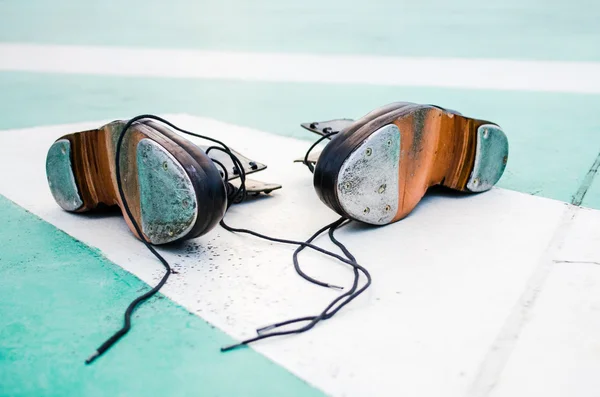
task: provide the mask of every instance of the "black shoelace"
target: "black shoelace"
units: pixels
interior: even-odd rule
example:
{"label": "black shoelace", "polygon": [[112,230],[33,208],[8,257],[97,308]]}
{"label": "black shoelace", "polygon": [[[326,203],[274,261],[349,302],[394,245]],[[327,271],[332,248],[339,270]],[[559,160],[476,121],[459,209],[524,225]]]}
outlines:
{"label": "black shoelace", "polygon": [[[355,258],[342,243],[337,240],[334,235],[335,230],[350,221],[343,217],[322,228],[304,242],[267,236],[251,230],[231,227],[222,219],[219,224],[229,232],[249,234],[269,241],[299,246],[293,254],[293,261],[295,269],[299,275],[311,283],[330,288],[343,289],[342,287],[320,281],[308,275],[302,271],[298,259],[299,253],[306,247],[335,258],[351,266],[354,273],[354,280],[351,288],[336,298],[318,315],[302,317],[288,320],[257,329],[257,336],[220,349],[227,351],[267,338],[284,335],[301,333],[309,330],[322,320],[327,320],[333,316],[343,307],[349,303],[368,288],[371,282],[370,274],[366,269],[358,264]],[[212,142],[218,145],[209,147],[206,151],[207,155],[211,150],[222,151],[228,155],[234,164],[235,172],[240,178],[240,188],[235,188],[227,181],[228,200],[227,209],[233,204],[243,201],[247,195],[245,184],[246,178],[245,171],[241,162],[224,143],[219,140],[184,130],[164,119],[153,115],[140,115],[129,120],[125,125],[120,133],[116,148],[116,170],[118,191],[125,211],[142,242],[148,249],[163,265],[166,271],[157,285],[131,302],[124,313],[124,323],[121,329],[104,342],[85,362],[89,364],[104,353],[125,335],[131,329],[131,317],[136,308],[155,294],[165,285],[172,271],[169,264],[143,236],[142,232],[131,212],[123,191],[120,168],[120,156],[122,143],[126,132],[136,122],[143,119],[150,119],[158,121],[182,133]],[[327,230],[330,240],[343,251],[344,257],[312,244],[313,241]],[[304,162],[312,172],[314,167],[307,160],[310,153],[318,143],[335,133],[330,133],[321,138],[307,151]],[[277,328],[296,323],[305,323],[297,328],[279,331]],[[228,180],[227,171],[221,162],[213,160],[223,171],[224,181]],[[367,281],[359,288],[360,273],[364,274]]]}

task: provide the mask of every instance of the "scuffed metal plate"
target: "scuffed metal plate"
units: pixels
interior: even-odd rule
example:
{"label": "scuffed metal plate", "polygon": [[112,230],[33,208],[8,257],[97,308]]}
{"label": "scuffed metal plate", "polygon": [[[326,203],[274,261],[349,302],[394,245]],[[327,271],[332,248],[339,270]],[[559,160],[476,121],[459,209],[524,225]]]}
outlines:
{"label": "scuffed metal plate", "polygon": [[157,143],[149,139],[143,139],[138,143],[136,151],[142,225],[142,230],[152,244],[164,244],[184,237],[193,227],[198,215],[198,208],[195,191],[191,181],[181,164],[165,149]]}
{"label": "scuffed metal plate", "polygon": [[52,195],[60,207],[68,211],[74,211],[80,208],[83,204],[83,202],[78,189],[73,171],[71,159],[71,145],[68,139],[61,139],[53,144],[48,151],[46,162],[46,173],[48,182]]}
{"label": "scuffed metal plate", "polygon": [[467,189],[472,192],[482,192],[491,189],[500,179],[505,169],[508,158],[508,141],[506,136],[499,126],[491,124],[486,124],[479,127],[477,131],[477,145],[473,171],[467,183]]}
{"label": "scuffed metal plate", "polygon": [[391,124],[382,127],[373,133],[344,161],[338,175],[337,184],[337,195],[339,203],[345,212],[357,220],[376,225],[388,224],[394,217],[398,209],[399,164],[400,152],[400,131],[396,125]]}

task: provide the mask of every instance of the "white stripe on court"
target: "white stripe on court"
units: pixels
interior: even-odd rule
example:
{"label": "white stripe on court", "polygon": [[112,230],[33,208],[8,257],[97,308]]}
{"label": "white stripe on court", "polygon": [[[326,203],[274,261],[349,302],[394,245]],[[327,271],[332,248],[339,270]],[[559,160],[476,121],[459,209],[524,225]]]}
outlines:
{"label": "white stripe on court", "polygon": [[[373,287],[333,318],[306,334],[258,343],[254,348],[332,396],[513,396],[526,389],[528,395],[593,397],[600,386],[600,356],[594,346],[599,346],[600,266],[591,264],[600,261],[600,211],[575,208],[560,202],[502,189],[494,189],[484,194],[455,197],[441,194],[427,196],[409,217],[395,224],[377,228],[352,225],[341,229],[338,236],[373,274]],[[295,274],[291,261],[293,248],[227,232],[218,227],[206,235],[179,246],[159,248],[176,270],[163,290],[164,294],[236,338],[252,336],[254,328],[292,317],[314,314],[340,292],[310,285]],[[99,126],[100,122],[0,132],[0,168],[10,171],[0,173],[0,193],[85,243],[101,249],[108,258],[152,285],[162,274],[162,265],[133,237],[120,216],[91,216],[63,212],[55,203],[48,189],[44,170],[46,151],[55,139],[66,133]],[[255,178],[284,184],[271,196],[231,207],[226,219],[232,226],[247,227],[274,236],[302,239],[338,217],[320,202],[313,189],[311,176],[304,166],[290,162],[307,150],[309,143],[203,118],[179,115],[167,118],[184,128],[209,133],[235,145],[235,149],[270,166]],[[304,271],[320,279],[349,286],[352,271],[336,262],[308,251],[302,254]],[[324,237],[317,242],[331,248]]]}
{"label": "white stripe on court", "polygon": [[586,93],[600,93],[600,62],[531,61],[488,59],[418,58],[348,55],[280,54],[208,51],[81,46],[40,45],[0,43],[0,71],[21,71],[133,76],[243,80],[248,81],[365,84],[393,86],[448,87],[458,88]]}

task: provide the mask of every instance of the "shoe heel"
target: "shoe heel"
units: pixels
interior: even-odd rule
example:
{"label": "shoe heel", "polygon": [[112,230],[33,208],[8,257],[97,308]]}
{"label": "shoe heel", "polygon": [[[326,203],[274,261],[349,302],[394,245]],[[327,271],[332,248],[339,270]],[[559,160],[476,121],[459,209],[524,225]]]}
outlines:
{"label": "shoe heel", "polygon": [[466,190],[477,193],[489,190],[499,181],[505,169],[508,159],[508,140],[501,128],[496,125],[490,124],[485,124],[478,127],[475,156],[472,172],[466,185]]}
{"label": "shoe heel", "polygon": [[48,152],[46,162],[46,173],[48,182],[52,195],[61,208],[67,211],[74,212],[81,208],[84,204],[77,185],[73,169],[71,144],[68,139],[60,139],[53,144]]}

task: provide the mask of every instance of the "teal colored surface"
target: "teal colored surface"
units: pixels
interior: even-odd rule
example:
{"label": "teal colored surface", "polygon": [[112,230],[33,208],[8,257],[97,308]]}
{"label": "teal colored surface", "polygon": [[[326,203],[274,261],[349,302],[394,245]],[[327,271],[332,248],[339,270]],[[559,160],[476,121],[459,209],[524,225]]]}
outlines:
{"label": "teal colored surface", "polygon": [[593,0],[516,0],[494,1],[466,0],[445,1],[435,0],[381,0],[354,2],[343,0],[257,0],[253,1],[235,0],[185,0],[169,1],[155,0],[105,1],[83,0],[0,0],[0,41],[63,44],[129,46],[270,52],[291,52],[365,54],[415,56],[472,57],[566,60],[600,60],[599,27],[600,2]]}
{"label": "teal colored surface", "polygon": [[201,319],[161,296],[151,299],[134,314],[134,326],[128,335],[92,366],[84,366],[84,359],[122,324],[122,312],[130,301],[148,288],[146,284],[109,261],[93,250],[0,196],[0,239],[2,246],[0,255],[0,396],[319,396],[319,392],[251,349],[242,349],[232,354],[221,354],[218,347],[233,342],[230,338]]}
{"label": "teal colored surface", "polygon": [[213,81],[180,79],[141,78],[23,73],[0,73],[0,103],[4,116],[0,120],[0,128],[4,129],[102,119],[126,118],[143,113],[190,113],[284,135],[313,140],[314,136],[298,127],[300,122],[345,117],[359,117],[380,105],[399,100],[436,104],[459,110],[468,115],[493,121],[501,125],[508,136],[510,148],[508,166],[498,186],[564,201],[570,201],[600,150],[600,96],[594,95],[426,88],[384,87],[357,85],[309,84]]}

